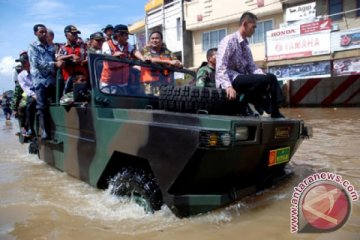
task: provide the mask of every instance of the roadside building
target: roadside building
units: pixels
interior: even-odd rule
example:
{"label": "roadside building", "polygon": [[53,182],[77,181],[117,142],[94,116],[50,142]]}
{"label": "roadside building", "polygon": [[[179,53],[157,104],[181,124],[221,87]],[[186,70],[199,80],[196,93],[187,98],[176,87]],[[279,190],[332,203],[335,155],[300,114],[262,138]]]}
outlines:
{"label": "roadside building", "polygon": [[258,19],[256,32],[249,40],[255,63],[265,70],[276,74],[279,79],[284,81],[288,102],[292,105],[360,105],[360,0],[250,0],[244,1],[222,0],[149,0],[145,7],[145,20],[130,25],[130,31],[135,34],[136,42],[139,48],[147,44],[149,32],[158,31],[163,33],[164,41],[169,49],[174,52],[183,63],[185,67],[195,69],[206,59],[206,53],[208,49],[217,47],[223,37],[238,30],[239,18],[245,11],[249,11],[257,15]]}
{"label": "roadside building", "polygon": [[244,1],[222,0],[201,0],[199,1],[190,1],[185,3],[184,12],[187,30],[192,31],[193,37],[193,46],[194,67],[199,66],[206,57],[206,53],[209,48],[216,48],[223,37],[238,30],[240,17],[244,11],[250,11],[259,17],[256,32],[250,40],[250,45],[255,62],[261,67],[265,67],[265,41],[266,31],[277,28],[283,20],[283,12],[281,0],[272,0],[258,1],[254,0]]}
{"label": "roadside building", "polygon": [[287,82],[289,103],[293,106],[353,106],[360,105],[360,0],[318,0],[316,1],[288,1],[283,3],[284,13],[284,20],[278,29],[268,32],[266,40],[266,55],[268,60],[267,64],[268,70],[276,75],[282,80],[292,80]]}
{"label": "roadside building", "polygon": [[[293,105],[360,105],[360,66],[360,51],[360,0],[318,0],[314,1],[296,0],[250,0],[246,1],[218,0],[199,0],[185,2],[184,13],[187,30],[192,31],[193,38],[192,43],[194,67],[199,66],[204,59],[207,49],[217,46],[223,37],[238,30],[239,19],[243,12],[250,11],[259,17],[255,34],[249,40],[254,59],[257,65],[275,74],[282,80],[292,80],[286,84],[289,103]],[[350,66],[350,70],[346,70],[345,65]]]}
{"label": "roadside building", "polygon": [[186,30],[183,13],[184,4],[185,0],[149,0],[145,7],[145,30],[146,42],[148,42],[149,34],[154,31],[158,31],[162,32],[164,41],[168,49],[172,51],[181,62],[183,62],[185,67],[193,66],[193,62],[192,58],[193,56],[191,46],[192,48],[192,39],[191,32]]}
{"label": "roadside building", "polygon": [[134,39],[137,49],[143,49],[146,44],[145,24],[145,20],[143,19],[141,20],[140,20],[131,24],[128,28],[130,33],[134,35]]}

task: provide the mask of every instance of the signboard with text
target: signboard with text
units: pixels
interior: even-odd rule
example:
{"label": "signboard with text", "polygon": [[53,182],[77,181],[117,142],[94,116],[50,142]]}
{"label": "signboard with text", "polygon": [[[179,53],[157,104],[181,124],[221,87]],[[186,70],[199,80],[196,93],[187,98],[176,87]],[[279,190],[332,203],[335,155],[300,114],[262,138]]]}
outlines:
{"label": "signboard with text", "polygon": [[351,58],[335,60],[333,62],[333,71],[335,76],[354,75],[360,75],[360,57],[355,57],[357,58]]}
{"label": "signboard with text", "polygon": [[331,49],[333,52],[353,49],[360,48],[360,29],[350,29],[350,30],[335,32],[331,33]]}
{"label": "signboard with text", "polygon": [[331,65],[330,61],[320,61],[322,62],[307,63],[301,64],[285,65],[279,66],[269,67],[269,72],[274,74],[278,79],[279,80],[291,80],[300,79],[319,78],[330,77],[331,75]]}
{"label": "signboard with text", "polygon": [[287,8],[285,12],[285,20],[288,22],[293,21],[297,21],[302,20],[308,18],[315,18],[316,16],[316,2],[312,2],[312,3],[305,4],[293,7]]}
{"label": "signboard with text", "polygon": [[284,28],[268,31],[266,35],[266,52],[268,60],[275,60],[288,59],[313,56],[317,55],[328,54],[330,53],[330,42],[331,20],[322,20],[322,21],[292,26]]}

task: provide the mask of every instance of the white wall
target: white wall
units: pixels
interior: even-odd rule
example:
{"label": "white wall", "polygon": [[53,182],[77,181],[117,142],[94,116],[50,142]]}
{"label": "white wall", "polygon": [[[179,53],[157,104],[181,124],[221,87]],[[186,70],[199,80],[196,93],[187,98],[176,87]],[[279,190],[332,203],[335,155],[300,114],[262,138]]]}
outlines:
{"label": "white wall", "polygon": [[[164,41],[169,49],[173,52],[183,51],[182,36],[182,32],[183,28],[182,23],[183,21],[182,16],[182,12],[181,1],[179,0],[158,8],[147,13],[147,30],[159,26],[161,26],[163,30]],[[177,33],[177,19],[180,18],[180,37],[178,41]],[[150,34],[150,32],[147,33]]]}

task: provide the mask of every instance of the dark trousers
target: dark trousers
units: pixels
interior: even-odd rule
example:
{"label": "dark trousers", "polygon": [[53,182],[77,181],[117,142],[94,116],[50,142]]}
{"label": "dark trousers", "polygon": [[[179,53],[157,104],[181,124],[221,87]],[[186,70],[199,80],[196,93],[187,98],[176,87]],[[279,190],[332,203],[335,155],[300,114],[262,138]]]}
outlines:
{"label": "dark trousers", "polygon": [[271,105],[270,112],[278,111],[278,106],[284,101],[284,97],[282,91],[275,75],[269,73],[265,75],[260,74],[238,75],[234,80],[232,84],[233,88],[239,93],[244,95],[243,102],[248,103],[253,103],[256,107],[260,106],[256,106],[264,102],[264,97]]}
{"label": "dark trousers", "polygon": [[20,128],[21,131],[21,128],[25,128],[26,124],[26,106],[19,106],[17,111],[18,115],[18,119]]}
{"label": "dark trousers", "polygon": [[26,112],[26,116],[25,125],[27,129],[32,131],[33,134],[34,132],[34,125],[36,109],[36,100],[32,97],[28,97],[27,99]]}
{"label": "dark trousers", "polygon": [[40,127],[42,132],[42,138],[49,138],[50,136],[50,131],[51,121],[49,111],[49,103],[50,101],[54,101],[55,97],[55,89],[53,85],[45,87],[44,85],[40,85],[36,87],[34,91],[36,95],[36,107],[38,116],[39,124]]}

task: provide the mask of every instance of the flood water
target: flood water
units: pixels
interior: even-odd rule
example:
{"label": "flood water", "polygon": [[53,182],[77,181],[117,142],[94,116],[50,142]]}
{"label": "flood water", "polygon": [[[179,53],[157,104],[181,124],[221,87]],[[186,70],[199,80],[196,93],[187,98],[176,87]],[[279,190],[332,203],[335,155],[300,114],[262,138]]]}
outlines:
{"label": "flood water", "polygon": [[284,109],[283,113],[289,117],[303,119],[314,128],[314,138],[304,141],[290,163],[294,175],[280,184],[264,191],[244,198],[240,201],[226,208],[202,215],[184,219],[178,219],[165,207],[154,214],[145,214],[141,208],[132,203],[122,202],[114,198],[106,191],[98,190],[49,166],[35,156],[27,154],[27,145],[20,145],[15,136],[18,126],[15,120],[5,122],[3,115],[0,116],[0,240],[15,239],[53,239],[57,240],[80,239],[159,239],[174,240],[193,239],[200,240],[230,239],[360,239],[360,201],[353,202],[350,217],[343,227],[332,233],[310,234],[290,233],[290,208],[293,189],[306,177],[316,172],[334,172],[349,180],[359,194],[360,188],[360,108],[299,108],[297,109]]}

